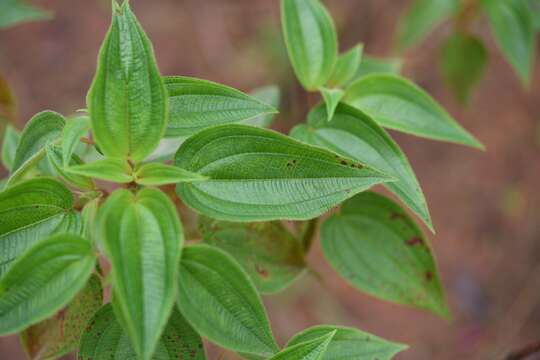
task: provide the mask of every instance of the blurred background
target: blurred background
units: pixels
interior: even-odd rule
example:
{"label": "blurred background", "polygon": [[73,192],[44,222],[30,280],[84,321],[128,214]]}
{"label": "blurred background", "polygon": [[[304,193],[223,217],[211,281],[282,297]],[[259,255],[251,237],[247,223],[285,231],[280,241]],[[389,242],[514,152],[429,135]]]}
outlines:
{"label": "blurred background", "polygon": [[[468,105],[460,105],[445,86],[439,71],[438,53],[442,38],[451,31],[452,23],[441,26],[418,47],[403,55],[403,73],[424,88],[487,147],[487,152],[391,133],[409,157],[428,200],[437,234],[430,235],[454,318],[450,323],[430,314],[379,301],[358,292],[345,283],[323,260],[318,244],[309,255],[309,264],[323,276],[321,281],[308,274],[282,294],[265,298],[274,332],[281,345],[304,327],[323,323],[356,327],[388,339],[408,344],[412,347],[398,356],[399,360],[503,359],[508,352],[540,340],[540,161],[540,66],[537,62],[530,89],[525,90],[494,44],[485,20],[481,20],[473,29],[487,42],[491,59],[485,75]],[[223,83],[247,91],[263,85],[278,84],[282,91],[281,113],[272,127],[285,132],[305,118],[306,96],[294,78],[282,41],[278,0],[131,0],[132,6],[153,42],[162,74],[195,76]],[[33,4],[54,12],[53,20],[24,24],[0,31],[0,71],[12,87],[17,99],[17,121],[20,128],[36,112],[49,108],[68,115],[85,106],[85,96],[94,73],[98,50],[110,20],[110,0],[34,0]],[[367,55],[398,56],[393,50],[395,27],[410,1],[404,0],[327,0],[327,5],[336,21],[343,51],[363,41]],[[16,337],[0,338],[0,360],[25,359]],[[209,359],[235,359],[233,354],[211,348]]]}

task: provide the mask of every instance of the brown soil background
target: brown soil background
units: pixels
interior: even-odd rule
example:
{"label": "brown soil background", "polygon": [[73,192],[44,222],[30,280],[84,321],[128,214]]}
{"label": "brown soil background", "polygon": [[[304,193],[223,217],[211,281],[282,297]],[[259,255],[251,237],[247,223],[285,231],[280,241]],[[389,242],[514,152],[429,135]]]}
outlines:
{"label": "brown soil background", "polygon": [[[529,92],[522,89],[515,75],[496,49],[485,20],[481,19],[474,29],[488,43],[491,57],[489,67],[469,106],[465,108],[453,100],[438,71],[438,46],[451,29],[451,23],[440,27],[421,46],[406,54],[404,73],[426,89],[487,146],[488,152],[483,152],[393,133],[407,154],[422,185],[431,210],[437,234],[431,238],[453,314],[453,322],[447,322],[429,314],[379,301],[359,293],[343,282],[323,260],[317,245],[308,260],[323,275],[323,284],[308,276],[282,294],[265,298],[275,334],[281,344],[301,328],[322,323],[355,326],[383,337],[412,345],[410,349],[396,358],[402,360],[503,359],[507,352],[540,339],[540,96],[540,71],[538,63]],[[206,78],[246,90],[277,82],[283,90],[283,106],[274,128],[285,131],[304,118],[305,97],[294,80],[284,52],[279,25],[279,2],[274,0],[132,0],[132,5],[154,44],[162,73],[187,75]],[[85,106],[85,96],[94,72],[97,52],[108,25],[110,0],[35,0],[35,4],[55,12],[53,21],[20,25],[0,32],[0,69],[14,89],[18,102],[18,120],[20,127],[36,112],[49,108],[67,114]],[[392,41],[396,24],[408,2],[404,0],[327,0],[327,4],[336,20],[343,51],[362,40],[369,54],[392,56]],[[0,360],[24,359],[16,337],[0,338]],[[209,359],[234,359],[233,355],[212,348]]]}

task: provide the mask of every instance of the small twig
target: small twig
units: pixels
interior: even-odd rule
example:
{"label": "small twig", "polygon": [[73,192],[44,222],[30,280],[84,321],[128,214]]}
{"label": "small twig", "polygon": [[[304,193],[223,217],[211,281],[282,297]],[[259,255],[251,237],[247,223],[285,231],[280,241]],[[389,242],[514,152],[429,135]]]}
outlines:
{"label": "small twig", "polygon": [[533,343],[531,343],[521,349],[513,351],[508,355],[506,356],[505,360],[523,360],[529,356],[532,355],[540,353],[540,340]]}
{"label": "small twig", "polygon": [[85,137],[81,137],[80,140],[81,142],[91,145],[95,145],[95,141],[89,138]]}

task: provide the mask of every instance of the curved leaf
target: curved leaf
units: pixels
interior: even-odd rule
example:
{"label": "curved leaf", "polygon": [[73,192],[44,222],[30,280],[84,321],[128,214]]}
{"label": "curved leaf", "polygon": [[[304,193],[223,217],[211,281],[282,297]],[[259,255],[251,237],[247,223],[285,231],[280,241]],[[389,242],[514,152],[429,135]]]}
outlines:
{"label": "curved leaf", "polygon": [[8,125],[5,130],[1,151],[2,153],[1,159],[4,166],[10,172],[13,164],[17,147],[19,142],[20,136],[19,132],[12,126]]}
{"label": "curved leaf", "polygon": [[230,255],[216,248],[204,245],[185,247],[181,262],[178,282],[179,288],[177,304],[183,315],[199,333],[220,346],[243,353],[271,356],[278,348],[273,337],[264,308],[254,286],[248,276]]}
{"label": "curved leaf", "polygon": [[398,76],[379,74],[375,74],[361,78],[354,82],[347,91],[343,101],[365,112],[382,126],[388,128],[431,139],[466,145],[476,148],[483,149],[483,145],[464,129],[438,104],[423,90],[411,82]]}
{"label": "curved leaf", "polygon": [[332,74],[338,55],[336,30],[332,19],[322,3],[318,0],[281,0],[281,17],[284,36],[290,60],[297,77],[301,84],[308,90],[315,90],[326,83]]}
{"label": "curved leaf", "polygon": [[148,163],[143,165],[134,173],[134,178],[137,183],[143,185],[161,185],[185,182],[203,181],[207,180],[207,177],[179,168],[175,166],[158,163]]}
{"label": "curved leaf", "polygon": [[176,155],[176,165],[189,171],[196,172],[209,177],[209,181],[177,185],[177,193],[187,205],[206,215],[217,219],[235,221],[259,221],[281,219],[308,219],[318,216],[344,200],[376,184],[393,180],[385,175],[352,161],[344,159],[329,151],[304,144],[286,136],[269,130],[243,125],[226,125],[211,128],[200,132],[183,143]]}
{"label": "curved leaf", "polygon": [[410,217],[396,204],[383,196],[373,193],[362,193],[344,203],[340,214],[327,219],[321,227],[321,243],[325,257],[339,274],[355,287],[369,294],[385,300],[428,310],[445,317],[449,315],[435,262],[427,240]]}
{"label": "curved leaf", "polygon": [[[46,146],[46,152],[49,163],[52,167],[57,176],[61,177],[69,183],[73,184],[80,189],[84,189],[89,190],[95,189],[95,185],[92,179],[88,177],[74,174],[66,172],[64,167],[63,158],[62,148],[57,145],[50,144]],[[82,161],[77,155],[73,154],[71,156],[71,165],[81,165]]]}
{"label": "curved leaf", "polygon": [[390,360],[398,353],[406,349],[406,345],[390,342],[373,335],[369,334],[353,328],[324,325],[309,328],[294,336],[286,346],[289,347],[302,343],[320,338],[335,331],[335,334],[329,344],[321,360],[347,360],[351,359],[360,360],[371,360],[375,359],[382,360]]}
{"label": "curved leaf", "polygon": [[271,358],[270,360],[320,360],[324,359],[325,354],[330,343],[337,331],[335,330],[318,338],[297,344],[286,348]]}
{"label": "curved leaf", "polygon": [[[278,86],[274,85],[267,86],[261,87],[250,92],[249,95],[276,109],[279,109],[281,100],[281,92]],[[261,127],[270,127],[276,115],[277,110],[275,112],[258,116],[254,118],[246,120],[242,122],[243,124],[256,126]]]}
{"label": "curved leaf", "polygon": [[95,140],[104,155],[110,157],[129,158],[135,162],[142,160],[156,148],[166,129],[168,116],[168,108],[167,93],[158,69],[151,43],[132,12],[127,0],[120,6],[115,3],[112,23],[100,51],[96,74],[88,95],[87,101]]}
{"label": "curved leaf", "polygon": [[98,220],[105,252],[112,266],[111,277],[113,288],[113,301],[116,313],[129,336],[138,356],[143,359],[149,359],[154,351],[174,303],[176,291],[176,276],[183,238],[183,232],[174,206],[165,194],[156,189],[147,188],[140,191],[135,195],[124,189],[117,190],[105,202],[98,215]]}
{"label": "curved leaf", "polygon": [[168,91],[170,104],[169,121],[166,136],[178,136],[189,135],[208,127],[215,125],[248,121],[262,115],[273,114],[277,112],[273,107],[262,102],[256,98],[245,94],[240,91],[227,86],[212,82],[195,78],[174,76],[176,77],[165,77],[164,82]]}
{"label": "curved leaf", "polygon": [[51,14],[37,8],[27,5],[21,0],[2,0],[0,3],[0,28],[4,28],[24,22],[33,21],[46,20],[51,18]]}
{"label": "curved leaf", "polygon": [[68,174],[72,174],[94,178],[119,183],[128,183],[133,181],[132,169],[128,162],[125,160],[113,158],[105,158],[93,162],[84,164],[71,166],[64,169]]}
{"label": "curved leaf", "polygon": [[369,117],[360,111],[344,104],[340,104],[332,121],[327,123],[324,107],[320,106],[312,111],[309,116],[309,127],[307,127],[307,136],[298,136],[298,129],[291,133],[292,137],[297,136],[302,140],[312,145],[324,147],[341,155],[361,162],[395,177],[399,181],[383,184],[394,193],[425,222],[428,227],[433,230],[431,219],[424,195],[413,171],[405,155],[400,148],[384,130]]}
{"label": "curved leaf", "polygon": [[332,89],[321,87],[320,91],[326,105],[327,121],[331,121],[334,115],[335,110],[345,93],[342,89]]}
{"label": "curved leaf", "polygon": [[34,245],[19,259],[13,264],[0,280],[0,334],[5,335],[15,333],[31,325],[47,318],[66,305],[85,285],[90,276],[96,260],[90,242],[76,235],[63,234],[51,237]]}
{"label": "curved leaf", "polygon": [[363,44],[359,44],[339,56],[334,69],[333,73],[328,82],[329,86],[336,86],[338,87],[347,85],[354,77],[357,72],[361,62],[362,62],[363,48]]}
{"label": "curved leaf", "polygon": [[90,120],[88,116],[80,116],[71,119],[67,122],[62,134],[61,151],[62,149],[62,162],[64,166],[69,166],[71,161],[72,155],[75,151],[76,147],[80,142],[80,138],[87,134],[90,128]]}
{"label": "curved leaf", "polygon": [[[86,328],[80,343],[80,348],[78,356],[78,360],[117,360],[136,359],[137,357],[127,335],[116,318],[111,304],[107,304],[101,308]],[[156,350],[151,358],[157,360],[205,360],[205,356],[201,337],[195,332],[177,310],[173,311],[157,345]]]}
{"label": "curved leaf", "polygon": [[355,79],[359,79],[368,75],[376,73],[381,73],[399,75],[403,62],[400,58],[383,58],[366,55],[364,54],[361,61],[359,68],[354,77]]}
{"label": "curved leaf", "polygon": [[306,267],[301,243],[279,222],[257,223],[244,224],[219,221],[203,217],[198,219],[205,243],[218,247],[233,256],[249,275],[257,288],[262,293],[275,293],[281,291],[289,285],[304,272]]}

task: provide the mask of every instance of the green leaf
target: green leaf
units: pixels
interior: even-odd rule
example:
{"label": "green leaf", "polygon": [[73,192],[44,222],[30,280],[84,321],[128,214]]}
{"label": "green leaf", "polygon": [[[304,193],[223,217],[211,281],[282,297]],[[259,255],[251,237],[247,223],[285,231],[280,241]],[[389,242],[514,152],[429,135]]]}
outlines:
{"label": "green leaf", "polygon": [[18,0],[2,0],[0,3],[0,28],[5,28],[24,22],[44,20],[50,19],[52,17],[51,13],[39,9],[28,5],[24,1]]}
{"label": "green leaf", "polygon": [[320,91],[326,105],[326,111],[327,115],[326,117],[327,121],[331,121],[334,115],[335,110],[345,93],[342,89],[332,89],[321,87]]}
{"label": "green leaf", "polygon": [[453,16],[461,6],[461,0],[415,0],[408,10],[399,27],[397,39],[398,46],[403,49],[412,47],[425,38],[427,34],[431,31],[438,25],[447,19]]}
{"label": "green leaf", "polygon": [[[47,158],[57,176],[61,177],[69,183],[73,184],[80,189],[89,190],[95,189],[95,185],[92,179],[88,177],[74,174],[66,172],[64,167],[63,160],[63,156],[62,149],[59,145],[48,144],[46,147]],[[82,160],[76,155],[72,153],[71,158],[71,165],[75,165],[74,166],[83,164]]]}
{"label": "green leaf", "polygon": [[14,259],[34,243],[51,234],[71,228],[76,216],[71,210],[73,203],[72,193],[59,181],[49,178],[37,178],[16,184],[0,193],[0,276]]}
{"label": "green leaf", "polygon": [[272,334],[264,308],[254,286],[246,273],[234,260],[231,256],[216,248],[204,245],[186,247],[183,253],[180,268],[178,282],[179,288],[177,304],[181,312],[196,330],[201,334],[222,347],[236,351],[251,354],[269,356],[275,353],[278,349]]}
{"label": "green leaf", "polygon": [[139,358],[150,359],[155,349],[173,306],[176,292],[176,277],[183,238],[183,231],[174,206],[167,196],[157,189],[145,188],[135,195],[128,190],[122,189],[115,191],[104,204],[98,215],[98,220],[105,252],[112,266],[111,276],[114,309],[129,337]]}
{"label": "green leaf", "polygon": [[382,360],[390,360],[398,353],[408,348],[406,345],[390,342],[373,335],[369,334],[353,328],[325,325],[309,328],[294,336],[286,346],[289,347],[305,342],[314,340],[330,333],[336,332],[329,344],[321,360],[347,360],[351,359],[360,360],[371,360],[375,359]]}
{"label": "green leaf", "polygon": [[376,73],[383,73],[390,74],[399,75],[403,62],[401,59],[395,58],[381,58],[365,55],[363,55],[359,68],[354,77],[355,79],[359,79],[368,75]]}
{"label": "green leaf", "polygon": [[204,181],[208,179],[207,177],[179,168],[175,166],[158,163],[148,163],[143,165],[134,173],[134,178],[137,183],[143,185],[161,185],[178,183],[183,182],[187,182]]}
{"label": "green leaf", "polygon": [[[279,109],[280,105],[280,101],[281,93],[279,87],[275,85],[270,85],[264,87],[258,88],[250,92],[250,97],[251,96],[271,106],[275,109]],[[276,115],[277,111],[274,112],[257,116],[257,117],[243,121],[242,123],[247,125],[251,125],[261,127],[270,127]]]}
{"label": "green leaf", "polygon": [[[82,337],[78,356],[78,360],[117,360],[136,359],[137,356],[129,340],[128,336],[116,318],[111,303],[102,307],[87,327]],[[179,359],[202,360],[206,359],[201,338],[191,327],[177,310],[173,310],[168,322],[156,347],[156,351],[151,358],[157,360],[174,360]]]}
{"label": "green leaf", "polygon": [[369,115],[382,126],[414,135],[431,139],[465,145],[480,149],[484,149],[483,145],[462,127],[426,92],[408,80],[397,76],[381,74],[375,74],[361,78],[354,82],[347,91],[343,101],[363,111]]}
{"label": "green leaf", "polygon": [[442,47],[442,72],[446,82],[460,102],[466,103],[473,89],[480,80],[484,72],[488,59],[488,53],[482,42],[474,36],[464,33],[455,33],[446,40]]}
{"label": "green leaf", "polygon": [[13,165],[14,160],[17,147],[20,139],[20,135],[18,131],[12,126],[8,125],[5,130],[4,136],[2,144],[2,158],[1,156],[2,163],[7,170],[10,171]]}
{"label": "green leaf", "polygon": [[100,280],[96,275],[92,275],[84,288],[67,306],[52,317],[38,324],[32,326],[21,333],[21,342],[24,349],[30,359],[55,359],[71,352],[77,348],[82,334],[85,328],[93,316],[101,308],[103,301],[103,291]]}
{"label": "green leaf", "polygon": [[57,311],[69,303],[73,298],[86,284],[91,274],[96,258],[90,243],[77,235],[64,234],[54,236],[39,242],[33,246],[20,258],[9,269],[0,280],[0,335],[12,334],[22,330],[51,316]]}
{"label": "green leaf", "polygon": [[533,20],[533,24],[536,31],[538,32],[540,29],[540,1],[538,0],[529,0],[528,2]]}
{"label": "green leaf", "polygon": [[320,106],[311,111],[309,118],[309,126],[299,125],[305,128],[305,135],[299,134],[299,128],[294,129],[291,135],[312,145],[326,148],[348,158],[356,160],[378,170],[395,177],[399,181],[383,184],[395,194],[424,221],[432,231],[433,227],[425,198],[414,172],[402,150],[382,128],[368,116],[356,109],[344,104],[339,104],[332,122],[327,122],[324,108]]}
{"label": "green leaf", "polygon": [[36,165],[45,156],[46,152],[45,145],[50,142],[53,142],[60,138],[63,129],[65,125],[65,121],[62,115],[51,111],[45,111],[37,114],[27,123],[21,134],[13,162],[11,171],[12,173],[7,186],[10,186],[21,180],[28,171]]}
{"label": "green leaf", "polygon": [[338,55],[337,36],[334,23],[330,15],[322,3],[318,0],[281,0],[281,19],[284,36],[290,60],[297,77],[301,84],[308,90],[313,91],[324,85],[331,78]]}
{"label": "green leaf", "polygon": [[268,360],[320,360],[324,359],[325,354],[329,345],[336,333],[336,330],[317,338],[288,347],[287,347],[279,353]]}
{"label": "green leaf", "polygon": [[523,0],[483,0],[482,3],[489,19],[491,28],[498,45],[506,58],[512,66],[525,86],[530,85],[530,77],[534,63],[535,43],[535,36],[534,21],[532,12],[527,3]]}
{"label": "green leaf", "polygon": [[358,44],[358,45],[344,53],[339,56],[332,75],[327,83],[332,87],[338,87],[347,85],[354,77],[357,72],[361,62],[362,62],[363,44]]}
{"label": "green leaf", "polygon": [[243,125],[225,125],[204,130],[193,136],[183,143],[176,155],[176,165],[189,171],[196,172],[209,177],[209,181],[177,185],[177,193],[187,205],[206,215],[216,219],[232,221],[261,221],[281,219],[302,220],[317,217],[339,203],[359,192],[363,191],[376,184],[393,180],[392,178],[350,160],[344,159],[329,151],[304,144],[274,131]]}
{"label": "green leaf", "polygon": [[97,216],[100,202],[100,198],[96,198],[86,203],[82,211],[82,233],[84,237],[92,242],[95,242],[97,238],[95,233],[98,231],[97,226]]}
{"label": "green leaf", "polygon": [[262,115],[273,114],[277,112],[272,106],[266,104],[255,98],[233,88],[213,82],[194,78],[178,76],[174,77],[165,77],[164,81],[169,94],[170,110],[170,119],[166,135],[173,136],[189,135],[208,127],[221,124],[242,122],[256,118]]}
{"label": "green leaf", "polygon": [[64,169],[67,173],[99,179],[119,183],[128,183],[133,181],[132,168],[126,160],[114,158],[104,158],[90,163],[71,166]]}
{"label": "green leaf", "polygon": [[125,1],[122,5],[117,5],[113,12],[112,23],[100,51],[95,78],[88,94],[87,100],[95,141],[105,156],[120,158],[128,158],[135,162],[141,161],[156,148],[167,127],[168,111],[167,92],[157,66],[152,46],[149,40],[129,7],[129,2]]}
{"label": "green leaf", "polygon": [[226,222],[200,217],[199,222],[204,242],[210,245],[218,247],[234,257],[237,262],[241,265],[251,278],[260,293],[278,293],[288,286],[304,272],[306,267],[302,245],[280,222],[254,223],[247,224]]}
{"label": "green leaf", "polygon": [[359,195],[344,203],[340,214],[333,216],[324,222],[321,228],[321,243],[325,257],[339,274],[353,286],[376,297],[393,302],[428,310],[445,317],[449,315],[434,258],[427,240],[410,217],[396,204],[383,196],[367,192]]}
{"label": "green leaf", "polygon": [[87,134],[90,128],[90,120],[88,116],[80,116],[71,119],[67,122],[62,134],[62,140],[61,144],[62,154],[62,162],[65,167],[70,166],[72,155],[80,141],[80,138]]}

